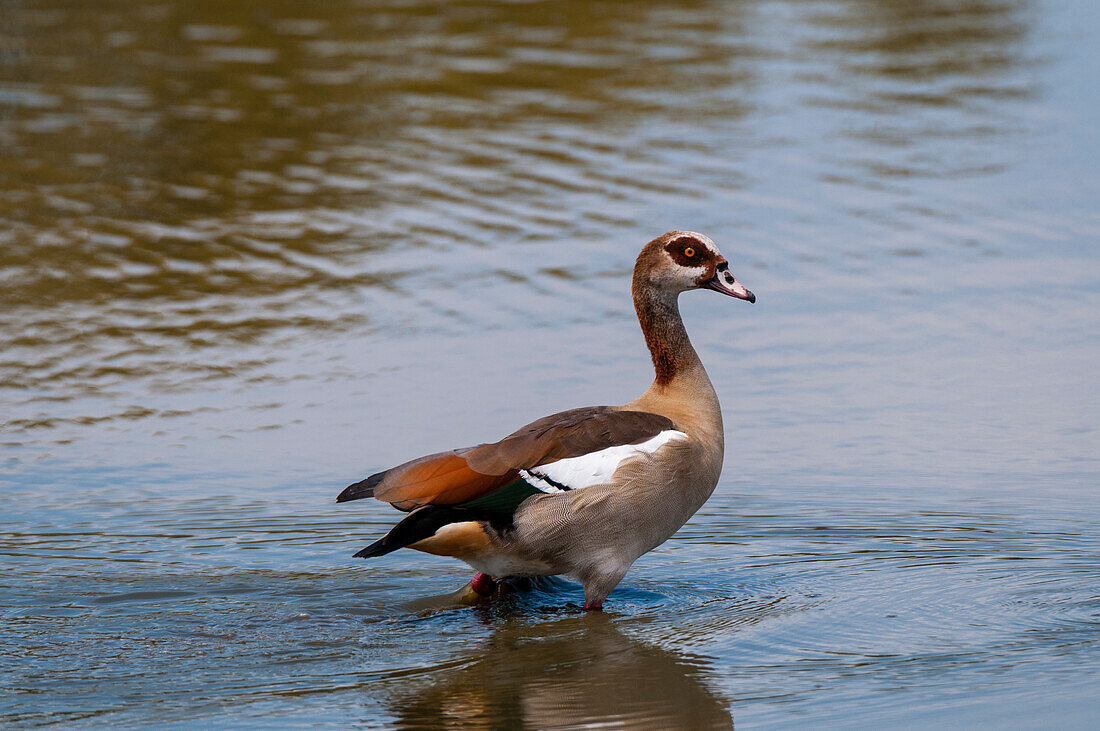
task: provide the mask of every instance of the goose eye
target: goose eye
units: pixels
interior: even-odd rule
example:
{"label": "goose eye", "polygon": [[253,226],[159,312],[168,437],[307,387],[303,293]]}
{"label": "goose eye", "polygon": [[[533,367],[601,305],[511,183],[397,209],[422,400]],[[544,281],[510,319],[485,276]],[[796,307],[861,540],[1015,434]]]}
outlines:
{"label": "goose eye", "polygon": [[696,252],[694,248],[690,247],[684,248],[684,255],[689,258],[694,257]]}

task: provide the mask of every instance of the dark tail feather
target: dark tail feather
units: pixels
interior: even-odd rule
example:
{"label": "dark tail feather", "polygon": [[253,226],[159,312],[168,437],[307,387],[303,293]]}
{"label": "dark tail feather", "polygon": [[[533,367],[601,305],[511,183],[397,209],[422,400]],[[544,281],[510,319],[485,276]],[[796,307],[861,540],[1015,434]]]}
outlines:
{"label": "dark tail feather", "polygon": [[383,538],[354,554],[355,557],[368,558],[384,555],[434,535],[443,526],[450,523],[487,519],[491,517],[482,511],[448,506],[427,505],[416,509],[394,526]]}
{"label": "dark tail feather", "polygon": [[352,555],[357,558],[370,558],[385,555],[403,546],[393,544],[388,534],[382,538]]}
{"label": "dark tail feather", "polygon": [[387,473],[387,470],[379,473],[372,475],[364,480],[350,485],[339,494],[336,501],[339,503],[374,496],[374,489],[382,480]]}

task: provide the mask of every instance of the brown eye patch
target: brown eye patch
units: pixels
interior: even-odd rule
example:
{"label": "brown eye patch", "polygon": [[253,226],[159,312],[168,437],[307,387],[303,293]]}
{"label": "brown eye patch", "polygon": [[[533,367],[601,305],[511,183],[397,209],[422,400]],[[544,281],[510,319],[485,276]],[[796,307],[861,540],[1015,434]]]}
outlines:
{"label": "brown eye patch", "polygon": [[699,241],[692,237],[681,237],[668,242],[665,248],[671,257],[677,264],[687,267],[697,267],[704,266],[710,258],[706,255],[709,253]]}

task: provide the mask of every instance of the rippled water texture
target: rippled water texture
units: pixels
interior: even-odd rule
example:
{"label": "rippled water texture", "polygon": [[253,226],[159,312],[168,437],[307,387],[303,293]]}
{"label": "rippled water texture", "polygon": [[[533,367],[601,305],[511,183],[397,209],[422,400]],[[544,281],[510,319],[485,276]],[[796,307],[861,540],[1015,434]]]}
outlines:
{"label": "rippled water texture", "polygon": [[[732,2],[378,2],[27,0],[0,6],[0,683],[0,725],[450,727],[1006,726],[1092,727],[1100,710],[1100,526],[1097,364],[1100,360],[1098,9],[1086,0],[788,0]],[[417,455],[496,438],[535,417],[572,406],[629,401],[652,377],[629,301],[629,272],[640,244],[671,227],[708,232],[759,299],[755,306],[694,292],[682,300],[687,325],[717,387],[727,420],[727,464],[713,500],[671,541],[639,562],[597,616],[579,612],[580,587],[558,580],[520,588],[490,606],[462,607],[450,596],[470,575],[460,564],[407,551],[369,562],[350,557],[395,519],[385,505],[333,504],[345,483]]]}

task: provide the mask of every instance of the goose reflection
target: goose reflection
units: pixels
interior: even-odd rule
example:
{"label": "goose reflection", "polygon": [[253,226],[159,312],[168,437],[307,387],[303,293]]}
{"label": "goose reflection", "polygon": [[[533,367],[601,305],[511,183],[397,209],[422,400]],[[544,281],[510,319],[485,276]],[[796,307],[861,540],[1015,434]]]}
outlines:
{"label": "goose reflection", "polygon": [[397,728],[506,728],[510,729],[582,727],[733,729],[728,703],[707,686],[703,659],[675,653],[633,639],[616,628],[614,619],[601,615],[587,615],[532,625],[519,618],[500,623],[475,662],[447,668],[434,675],[432,685],[414,689],[410,696],[394,699]]}

